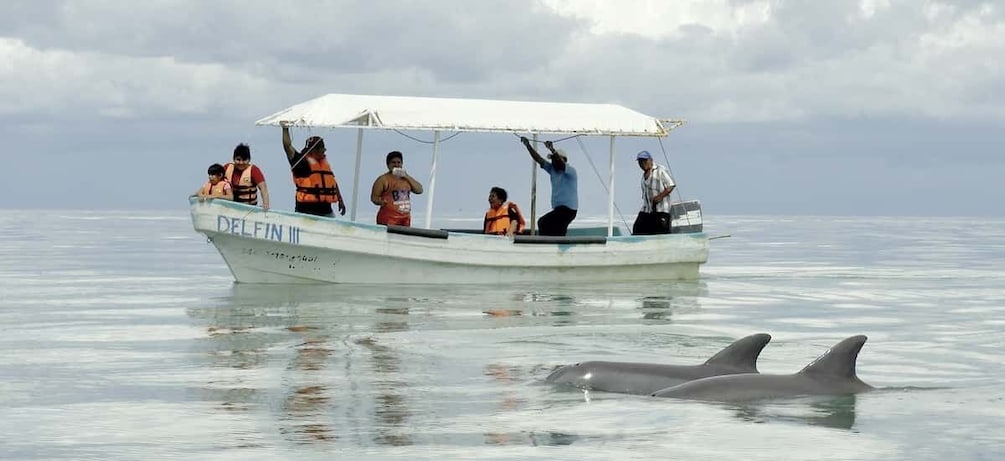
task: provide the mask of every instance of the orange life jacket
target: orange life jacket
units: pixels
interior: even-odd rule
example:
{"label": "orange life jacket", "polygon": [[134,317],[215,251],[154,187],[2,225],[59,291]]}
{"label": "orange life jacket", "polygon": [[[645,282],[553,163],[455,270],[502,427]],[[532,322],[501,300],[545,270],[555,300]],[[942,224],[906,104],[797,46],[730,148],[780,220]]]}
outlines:
{"label": "orange life jacket", "polygon": [[[252,177],[252,171],[253,165],[249,163],[242,172],[241,176],[236,182],[231,181],[234,197],[234,201],[253,205],[257,205],[258,201],[258,190],[257,185],[253,184]],[[235,168],[233,163],[228,163],[225,167],[225,173],[224,177],[228,180],[232,179]]]}
{"label": "orange life jacket", "polygon": [[202,191],[203,195],[208,195],[212,194],[217,195],[223,194],[226,192],[225,188],[230,185],[229,181],[222,179],[215,185],[208,181],[204,185]]}
{"label": "orange life jacket", "polygon": [[525,225],[525,220],[517,205],[511,202],[506,202],[496,209],[490,208],[485,215],[485,224],[484,233],[488,234],[505,235],[510,227],[511,223],[509,212],[511,208],[515,211],[518,219],[517,233],[523,232]]}
{"label": "orange life jacket", "polygon": [[296,193],[295,200],[298,202],[319,202],[334,203],[338,202],[337,187],[337,182],[326,159],[318,160],[310,156],[305,156],[304,160],[308,162],[311,170],[311,174],[305,177],[298,177],[294,176],[293,180],[296,187]]}

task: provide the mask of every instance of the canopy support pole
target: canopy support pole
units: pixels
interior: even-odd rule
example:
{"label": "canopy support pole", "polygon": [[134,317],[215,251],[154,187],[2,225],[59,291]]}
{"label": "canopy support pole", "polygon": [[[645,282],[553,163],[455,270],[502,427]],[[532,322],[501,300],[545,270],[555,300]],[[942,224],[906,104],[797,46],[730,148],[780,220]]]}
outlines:
{"label": "canopy support pole", "polygon": [[437,164],[438,159],[440,131],[434,131],[433,154],[430,177],[429,197],[427,201],[426,219],[425,228],[430,230],[431,226],[433,205],[435,189]]}
{"label": "canopy support pole", "polygon": [[360,127],[358,130],[356,146],[356,160],[354,177],[353,182],[352,207],[350,220],[354,222],[356,221],[358,203],[359,181],[361,162],[361,156],[364,130]]}
{"label": "canopy support pole", "polygon": [[611,135],[610,140],[609,170],[608,205],[608,231],[607,236],[612,238],[613,234],[614,195],[615,163],[615,136]]}
{"label": "canopy support pole", "polygon": [[[531,188],[530,219],[530,231],[531,235],[536,235],[536,202],[537,180],[537,174],[539,166],[535,160],[531,159],[532,172],[531,176],[532,180]],[[533,144],[536,146],[538,139],[538,133],[533,133]]]}

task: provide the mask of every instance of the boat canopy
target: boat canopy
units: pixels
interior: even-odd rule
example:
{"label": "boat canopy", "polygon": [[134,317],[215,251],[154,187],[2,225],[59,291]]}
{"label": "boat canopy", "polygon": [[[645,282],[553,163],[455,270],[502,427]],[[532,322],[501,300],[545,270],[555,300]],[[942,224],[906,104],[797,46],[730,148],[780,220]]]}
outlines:
{"label": "boat canopy", "polygon": [[684,122],[678,120],[662,119],[646,115],[616,104],[560,103],[471,99],[334,94],[328,94],[295,105],[258,120],[255,125],[279,125],[286,122],[289,126],[366,128],[408,130],[569,134],[613,136],[664,136]]}

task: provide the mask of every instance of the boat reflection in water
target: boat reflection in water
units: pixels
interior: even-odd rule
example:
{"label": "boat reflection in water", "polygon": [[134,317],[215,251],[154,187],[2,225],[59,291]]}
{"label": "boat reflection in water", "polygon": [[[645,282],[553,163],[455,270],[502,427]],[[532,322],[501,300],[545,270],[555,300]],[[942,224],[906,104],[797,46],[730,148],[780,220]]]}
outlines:
{"label": "boat reflection in water", "polygon": [[[382,297],[367,293],[368,306],[383,301],[393,306],[384,308],[348,309],[335,299],[346,299],[345,289],[325,286],[254,286],[235,284],[232,293],[217,305],[188,311],[190,316],[206,331],[201,365],[207,366],[209,379],[200,394],[203,399],[216,402],[225,411],[257,412],[277,425],[276,431],[289,441],[310,444],[334,442],[343,437],[370,439],[370,444],[389,445],[407,445],[411,443],[406,429],[410,412],[403,396],[395,390],[405,386],[399,379],[400,359],[392,348],[380,344],[378,334],[408,330],[408,309],[392,305],[409,301],[396,296]],[[269,414],[277,407],[282,410],[280,415]],[[364,439],[353,442],[367,444]],[[338,425],[339,420],[351,423]]]}
{"label": "boat reflection in water", "polygon": [[[198,342],[197,366],[205,370],[205,385],[197,391],[200,397],[225,413],[252,420],[256,427],[273,428],[247,434],[246,444],[260,444],[271,435],[296,444],[368,446],[395,446],[439,443],[445,436],[480,444],[548,445],[569,443],[576,438],[562,433],[510,432],[506,429],[461,425],[452,433],[440,433],[435,422],[452,416],[481,419],[486,413],[520,413],[527,405],[526,385],[541,373],[539,334],[551,327],[670,321],[671,312],[696,309],[705,287],[702,281],[668,283],[657,288],[625,285],[578,287],[452,287],[365,285],[233,285],[231,292],[206,306],[189,310],[188,315],[205,336]],[[481,396],[467,404],[458,403],[454,396],[458,392]],[[451,344],[455,349],[437,350],[436,344]]]}
{"label": "boat reflection in water", "polygon": [[282,380],[285,396],[283,404],[285,416],[280,419],[284,423],[280,431],[293,440],[302,442],[331,441],[335,439],[332,429],[325,423],[327,407],[331,400],[332,389],[330,385],[320,384],[326,382],[325,375],[333,351],[329,343],[329,336],[315,326],[303,325],[294,325],[286,329],[302,337],[302,342],[295,346],[294,356],[285,369]]}

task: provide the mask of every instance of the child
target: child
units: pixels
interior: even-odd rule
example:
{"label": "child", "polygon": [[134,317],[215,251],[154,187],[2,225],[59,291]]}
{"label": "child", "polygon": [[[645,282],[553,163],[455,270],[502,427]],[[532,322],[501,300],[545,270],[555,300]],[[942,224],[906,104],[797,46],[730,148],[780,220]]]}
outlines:
{"label": "child", "polygon": [[225,171],[222,165],[218,164],[213,164],[208,169],[208,182],[198,189],[191,197],[198,197],[200,201],[213,198],[219,198],[227,200],[233,200],[233,193],[231,185],[224,177]]}

